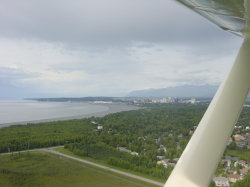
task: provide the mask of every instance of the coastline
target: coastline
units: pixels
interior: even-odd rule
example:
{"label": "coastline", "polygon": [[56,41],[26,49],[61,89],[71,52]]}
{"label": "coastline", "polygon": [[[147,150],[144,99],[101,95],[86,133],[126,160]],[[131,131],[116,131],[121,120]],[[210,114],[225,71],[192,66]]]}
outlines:
{"label": "coastline", "polygon": [[78,119],[82,119],[92,117],[103,117],[109,114],[116,113],[124,111],[128,111],[141,109],[141,107],[133,106],[134,105],[129,105],[122,103],[98,104],[88,103],[90,104],[108,107],[108,109],[104,111],[99,112],[95,112],[86,114],[70,116],[53,118],[43,119],[38,120],[22,121],[18,122],[2,123],[0,124],[0,128],[6,127],[14,125],[26,125],[30,123],[34,124],[46,122],[61,121],[71,120]]}

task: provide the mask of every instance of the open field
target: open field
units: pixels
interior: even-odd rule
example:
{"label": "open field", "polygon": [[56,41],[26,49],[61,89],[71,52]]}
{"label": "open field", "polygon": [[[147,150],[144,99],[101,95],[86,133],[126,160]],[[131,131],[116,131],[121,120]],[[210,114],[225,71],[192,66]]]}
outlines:
{"label": "open field", "polygon": [[154,186],[154,185],[126,177],[110,172],[87,165],[65,158],[51,154],[43,152],[28,152],[24,153],[11,155],[0,155],[0,186],[8,187],[15,186],[20,186],[24,187],[29,186],[35,186],[62,187],[71,186],[78,187],[83,186],[90,187],[94,186],[109,187],[115,186],[123,187],[130,186],[128,187],[150,186]]}
{"label": "open field", "polygon": [[227,149],[226,151],[226,155],[230,155],[233,156],[238,157],[243,160],[246,160],[249,164],[250,162],[250,151],[248,150],[235,150]]}
{"label": "open field", "polygon": [[107,167],[115,169],[129,173],[139,176],[156,181],[158,182],[165,183],[166,180],[157,178],[156,177],[152,177],[152,176],[137,172],[126,169],[121,168],[113,166],[99,160],[94,159],[89,157],[87,157],[76,155],[67,149],[63,148],[65,147],[59,146],[61,147],[56,147],[52,149],[54,150],[67,155],[82,159],[99,164]]}

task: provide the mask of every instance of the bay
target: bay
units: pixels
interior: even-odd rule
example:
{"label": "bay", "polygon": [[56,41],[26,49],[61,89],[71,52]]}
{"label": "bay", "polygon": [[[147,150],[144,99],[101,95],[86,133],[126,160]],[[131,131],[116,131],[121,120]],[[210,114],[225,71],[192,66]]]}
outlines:
{"label": "bay", "polygon": [[36,123],[41,122],[62,120],[79,119],[93,116],[97,117],[101,117],[106,115],[112,113],[123,111],[139,109],[137,107],[120,103],[104,104],[95,104],[84,102],[42,102],[30,100],[14,100],[8,101],[2,100],[4,101],[0,101],[0,127],[11,126],[9,125],[19,124]]}

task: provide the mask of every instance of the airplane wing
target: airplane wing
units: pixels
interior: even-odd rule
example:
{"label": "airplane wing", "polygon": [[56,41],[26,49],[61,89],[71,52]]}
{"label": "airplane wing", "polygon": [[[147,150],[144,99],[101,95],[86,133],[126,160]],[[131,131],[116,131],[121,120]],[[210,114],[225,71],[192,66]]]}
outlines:
{"label": "airplane wing", "polygon": [[196,12],[202,16],[206,18],[217,25],[223,29],[231,32],[238,35],[242,36],[242,32],[244,32],[247,18],[244,5],[244,0],[176,0]]}

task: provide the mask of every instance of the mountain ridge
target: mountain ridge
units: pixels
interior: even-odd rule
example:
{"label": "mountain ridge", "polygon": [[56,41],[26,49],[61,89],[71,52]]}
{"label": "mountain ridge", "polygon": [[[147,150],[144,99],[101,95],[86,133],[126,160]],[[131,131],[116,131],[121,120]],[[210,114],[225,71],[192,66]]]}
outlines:
{"label": "mountain ridge", "polygon": [[126,96],[131,97],[200,97],[209,98],[213,97],[216,92],[218,88],[218,86],[214,85],[184,85],[182,86],[170,87],[164,88],[154,89],[136,90],[131,92]]}

